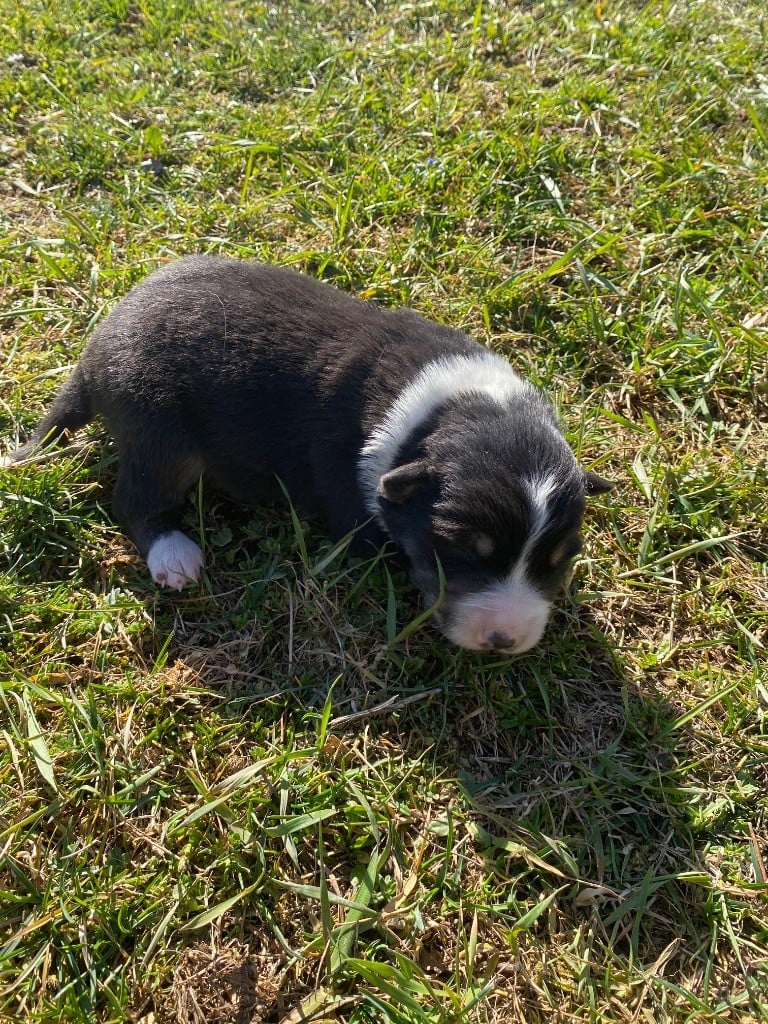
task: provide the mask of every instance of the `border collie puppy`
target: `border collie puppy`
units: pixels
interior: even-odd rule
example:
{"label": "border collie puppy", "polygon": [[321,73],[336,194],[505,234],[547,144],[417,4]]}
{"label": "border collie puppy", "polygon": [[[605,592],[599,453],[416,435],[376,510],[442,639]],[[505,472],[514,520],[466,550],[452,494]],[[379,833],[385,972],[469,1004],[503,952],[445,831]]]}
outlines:
{"label": "border collie puppy", "polygon": [[136,544],[157,584],[179,589],[198,578],[204,562],[200,547],[178,529],[186,495],[203,471],[236,502],[267,502],[283,498],[281,483],[300,511],[323,519],[335,540],[355,530],[354,549],[362,553],[389,541],[407,558],[411,579],[431,604],[444,592],[436,617],[444,634],[458,646],[477,650],[526,651],[540,640],[569,563],[581,548],[580,528],[587,494],[603,492],[612,485],[579,467],[548,401],[500,358],[458,331],[429,321],[408,310],[387,311],[288,269],[208,256],[191,256],[163,267],[134,288],[96,329],[72,374],[29,441],[4,462],[18,462],[100,415],[116,439],[120,460],[113,511]]}

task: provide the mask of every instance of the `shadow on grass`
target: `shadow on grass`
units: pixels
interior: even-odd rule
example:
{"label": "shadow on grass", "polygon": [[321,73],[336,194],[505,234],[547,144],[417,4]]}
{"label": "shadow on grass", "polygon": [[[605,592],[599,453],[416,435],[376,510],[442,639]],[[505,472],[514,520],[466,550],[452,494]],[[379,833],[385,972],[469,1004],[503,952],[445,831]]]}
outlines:
{"label": "shadow on grass", "polygon": [[[687,760],[685,729],[672,729],[677,714],[661,694],[638,687],[590,617],[589,605],[561,606],[540,649],[518,659],[502,659],[455,650],[428,625],[399,649],[386,646],[387,601],[394,593],[400,621],[419,610],[403,578],[390,576],[385,564],[324,567],[322,577],[282,557],[263,565],[264,540],[246,532],[236,544],[232,576],[262,559],[253,581],[227,592],[228,568],[210,574],[221,594],[205,598],[219,614],[215,621],[184,607],[184,640],[174,649],[181,662],[224,699],[216,708],[225,719],[254,724],[256,731],[300,729],[299,722],[320,723],[337,750],[350,751],[361,741],[379,751],[397,747],[401,762],[439,785],[449,781],[477,861],[474,870],[487,875],[477,906],[491,914],[492,903],[506,898],[509,907],[499,917],[514,927],[515,907],[538,906],[552,894],[553,900],[523,931],[537,936],[546,918],[556,912],[559,934],[596,936],[613,957],[650,963],[679,949],[682,958],[699,955],[709,927],[699,918],[706,891],[695,887],[707,873],[700,863],[685,791],[679,782],[679,759]],[[233,612],[223,614],[222,595],[229,593]]]}

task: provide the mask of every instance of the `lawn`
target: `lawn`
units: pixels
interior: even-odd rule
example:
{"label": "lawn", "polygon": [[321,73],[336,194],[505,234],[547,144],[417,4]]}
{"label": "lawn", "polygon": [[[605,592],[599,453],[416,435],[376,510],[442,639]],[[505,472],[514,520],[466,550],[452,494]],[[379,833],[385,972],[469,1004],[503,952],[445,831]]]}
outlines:
{"label": "lawn", "polygon": [[116,453],[96,424],[60,454],[0,474],[0,1018],[10,1021],[167,1024],[524,1022],[528,1024],[746,1024],[768,1018],[768,20],[762,0],[578,2],[235,0],[0,0],[0,453],[26,437],[102,316],[134,283],[168,259],[200,250],[291,265],[386,306],[409,305],[492,346],[554,397],[581,463],[616,481],[615,491],[589,505],[585,547],[541,646],[520,658],[462,653],[443,640],[388,557],[356,562],[288,510],[232,507],[202,481],[189,503],[187,529],[206,546],[207,574],[182,594],[160,592],[109,514]]}

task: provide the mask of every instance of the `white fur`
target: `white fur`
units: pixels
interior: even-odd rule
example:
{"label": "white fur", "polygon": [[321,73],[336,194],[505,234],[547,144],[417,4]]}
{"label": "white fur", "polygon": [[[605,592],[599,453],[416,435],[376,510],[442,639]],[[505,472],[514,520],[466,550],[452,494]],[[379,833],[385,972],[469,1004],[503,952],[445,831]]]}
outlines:
{"label": "white fur", "polygon": [[14,465],[14,460],[7,456],[0,456],[0,469],[5,469],[9,468]]}
{"label": "white fur", "polygon": [[147,557],[147,564],[154,581],[161,585],[180,590],[189,583],[197,581],[204,562],[202,551],[197,544],[180,531],[175,530],[158,537],[149,550]]}
{"label": "white fur", "polygon": [[405,387],[366,442],[361,452],[358,463],[358,476],[367,508],[380,521],[377,497],[377,489],[381,476],[392,467],[398,449],[420,424],[424,422],[439,405],[456,395],[471,392],[482,392],[502,405],[513,396],[534,389],[516,374],[505,359],[488,350],[474,355],[443,356],[425,365],[415,378]]}
{"label": "white fur", "polygon": [[[550,524],[549,498],[559,488],[560,480],[556,473],[551,473],[540,477],[528,479],[526,483],[534,512],[534,517],[530,527],[530,531],[518,561],[516,571],[523,576],[527,571],[528,561],[535,545]],[[570,450],[566,447],[568,454],[575,466],[575,460]]]}
{"label": "white fur", "polygon": [[[451,641],[461,647],[477,650],[494,649],[517,653],[527,651],[539,642],[548,622],[551,604],[538,591],[523,579],[518,579],[516,569],[509,577],[495,585],[458,600],[454,605],[445,633]],[[510,642],[500,644],[494,641],[494,637],[505,638]]]}
{"label": "white fur", "polygon": [[534,514],[521,554],[511,576],[518,580],[524,580],[527,572],[527,568],[530,556],[536,543],[546,528],[549,520],[548,499],[550,495],[557,487],[557,476],[551,473],[540,477],[530,478],[525,481]]}
{"label": "white fur", "polygon": [[548,512],[547,507],[548,498],[557,486],[557,477],[553,472],[540,477],[528,478],[525,482],[536,516],[536,518],[532,532],[536,533],[541,531],[546,522]]}

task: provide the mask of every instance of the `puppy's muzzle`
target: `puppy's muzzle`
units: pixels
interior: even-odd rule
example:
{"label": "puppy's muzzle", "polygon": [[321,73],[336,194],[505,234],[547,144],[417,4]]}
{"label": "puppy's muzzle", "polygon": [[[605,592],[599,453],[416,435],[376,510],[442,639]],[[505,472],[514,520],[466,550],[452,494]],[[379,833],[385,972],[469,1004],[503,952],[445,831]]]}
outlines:
{"label": "puppy's muzzle", "polygon": [[520,654],[534,647],[543,635],[550,615],[551,603],[534,588],[524,582],[506,580],[487,588],[453,599],[448,598],[435,614],[436,623],[447,638],[457,645],[466,649]]}

